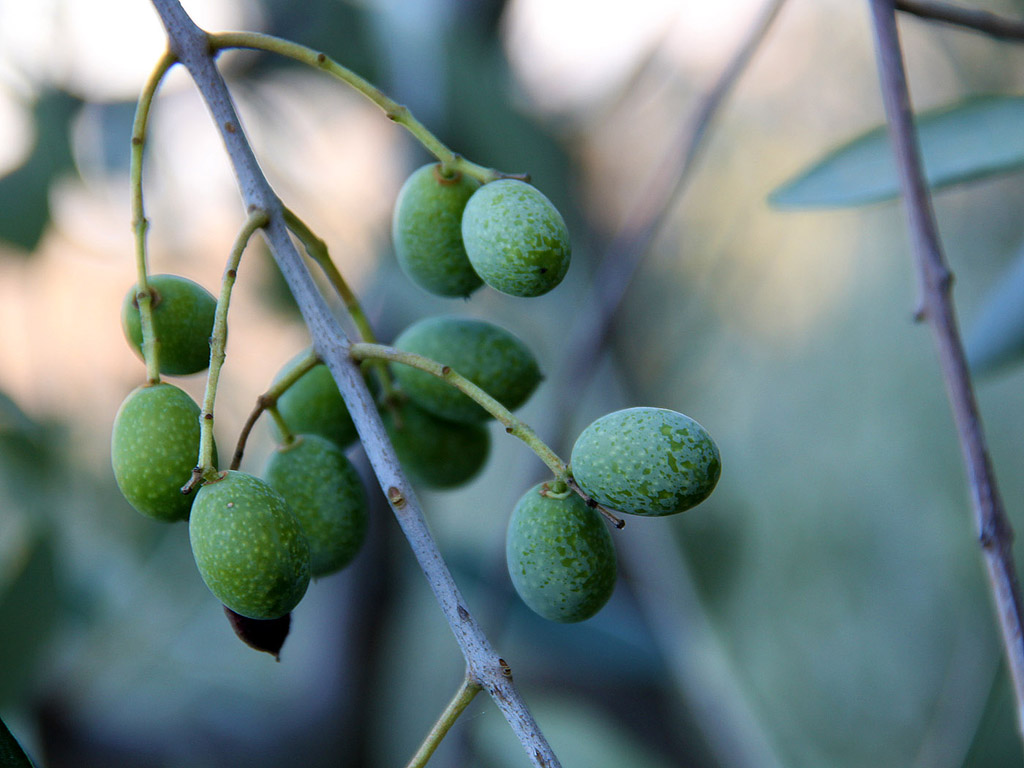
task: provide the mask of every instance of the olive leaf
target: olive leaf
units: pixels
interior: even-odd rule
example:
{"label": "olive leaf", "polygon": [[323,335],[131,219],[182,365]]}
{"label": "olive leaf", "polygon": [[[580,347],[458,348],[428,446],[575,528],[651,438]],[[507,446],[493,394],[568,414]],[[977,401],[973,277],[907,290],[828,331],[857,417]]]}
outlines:
{"label": "olive leaf", "polygon": [[[1013,170],[1024,165],[1024,96],[982,96],[919,114],[915,120],[927,182],[936,189]],[[849,207],[890,199],[899,195],[900,189],[886,126],[881,125],[843,144],[774,190],[769,197],[770,205],[781,208]]]}
{"label": "olive leaf", "polygon": [[985,373],[1024,359],[1024,250],[1021,251],[989,291],[967,337],[966,348],[969,364],[976,374]]}
{"label": "olive leaf", "polygon": [[58,90],[50,90],[40,94],[34,107],[35,141],[32,151],[24,162],[0,180],[0,239],[26,251],[34,251],[50,219],[49,192],[51,184],[57,177],[74,168],[69,139],[70,123],[81,103],[77,98]]}
{"label": "olive leaf", "polygon": [[0,764],[6,768],[33,768],[33,764],[23,750],[18,742],[4,723],[0,719]]}

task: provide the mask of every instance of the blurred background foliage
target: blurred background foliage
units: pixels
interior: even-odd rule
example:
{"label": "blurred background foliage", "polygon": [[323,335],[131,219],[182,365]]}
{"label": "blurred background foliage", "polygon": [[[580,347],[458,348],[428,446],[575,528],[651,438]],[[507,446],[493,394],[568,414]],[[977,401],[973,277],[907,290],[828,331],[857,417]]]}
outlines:
{"label": "blurred background foliage", "polygon": [[[625,294],[593,376],[575,389],[567,347],[575,321],[595,304],[594,271],[606,248],[761,8],[759,1],[219,0],[184,4],[202,26],[253,28],[305,42],[365,74],[407,105],[452,147],[479,163],[523,171],[564,211],[574,237],[574,265],[562,287],[528,304],[484,289],[465,302],[427,297],[398,272],[389,243],[390,210],[404,176],[428,159],[372,106],[316,73],[251,52],[220,57],[263,167],[282,197],[327,241],[385,340],[432,312],[486,317],[513,330],[532,345],[548,381],[521,412],[566,455],[581,427],[604,412],[629,405],[668,406],[700,420],[724,456],[719,491],[705,504],[677,519],[633,520],[616,535],[622,574],[611,604],[581,625],[555,626],[529,614],[512,593],[504,570],[503,529],[514,500],[544,473],[532,454],[498,432],[486,473],[464,490],[423,494],[429,521],[469,603],[511,668],[565,766],[1000,766],[1021,764],[1004,670],[955,438],[928,332],[911,321],[917,298],[900,208],[893,200],[843,208],[857,199],[856,184],[877,181],[885,142],[863,137],[882,122],[866,5],[843,0],[790,0],[716,120],[701,159]],[[280,665],[240,645],[195,571],[183,526],[162,527],[133,513],[118,495],[109,468],[109,426],[123,396],[143,379],[141,366],[121,337],[120,298],[134,280],[126,172],[134,95],[162,49],[162,32],[149,4],[126,0],[0,2],[0,715],[41,766],[390,766],[404,764],[462,678],[461,656],[388,510],[378,501],[369,544],[350,569],[315,584],[296,612]],[[916,20],[902,19],[913,97],[918,108],[948,117],[953,104],[971,107],[940,130],[936,160],[964,157],[961,143],[991,130],[984,179],[948,187],[935,200],[963,322],[980,375],[978,391],[1008,509],[1024,527],[1023,281],[1019,109],[995,124],[976,113],[979,95],[1014,104],[1024,90],[1024,48]],[[165,83],[153,115],[145,178],[153,271],[182,273],[215,289],[241,215],[234,182],[204,108],[181,72]],[[218,398],[218,441],[227,446],[277,369],[308,341],[267,255],[247,253],[233,303],[228,360]],[[510,730],[484,696],[470,706],[433,760],[437,766],[525,766]],[[245,468],[259,472],[272,443],[264,424],[249,447]],[[799,178],[841,199],[793,200]],[[1020,17],[1020,0],[987,0],[977,6]]]}

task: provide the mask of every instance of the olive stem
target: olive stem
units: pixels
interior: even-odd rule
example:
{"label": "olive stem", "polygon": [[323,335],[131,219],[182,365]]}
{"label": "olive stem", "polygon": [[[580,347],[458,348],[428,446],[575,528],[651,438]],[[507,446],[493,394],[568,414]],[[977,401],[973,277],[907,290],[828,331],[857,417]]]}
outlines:
{"label": "olive stem", "polygon": [[241,256],[253,234],[268,224],[269,218],[265,210],[252,210],[237,236],[225,268],[220,294],[216,306],[214,323],[210,341],[211,355],[200,421],[200,445],[199,460],[196,471],[204,481],[217,471],[213,465],[214,444],[213,439],[214,407],[220,372],[226,356],[227,330],[227,314]]}
{"label": "olive stem", "polygon": [[160,59],[144,85],[137,104],[132,127],[129,174],[131,194],[132,226],[134,235],[137,279],[135,299],[139,309],[142,338],[142,352],[146,367],[147,381],[151,384],[160,383],[159,362],[159,340],[155,333],[152,310],[152,295],[148,282],[146,235],[149,223],[145,216],[143,200],[142,171],[148,117],[155,94],[168,70],[176,63],[177,59],[169,50]]}
{"label": "olive stem", "polygon": [[514,178],[529,182],[529,175],[521,173],[506,173],[482,166],[467,160],[450,149],[413,116],[409,108],[396,102],[367,80],[323,53],[297,43],[269,35],[251,32],[230,32],[208,35],[211,52],[232,48],[241,48],[274,53],[300,62],[329,74],[351,87],[383,110],[388,119],[403,127],[435,157],[441,162],[445,173],[462,172],[484,183],[504,178]]}
{"label": "olive stem", "polygon": [[937,21],[983,33],[999,40],[1024,41],[1024,22],[1004,17],[988,11],[961,7],[933,0],[898,0],[895,4],[896,10],[921,17],[926,20]]}
{"label": "olive stem", "polygon": [[456,693],[445,708],[416,752],[407,764],[406,768],[423,768],[427,763],[445,736],[462,713],[481,690],[482,686],[467,675],[463,680]]}
{"label": "olive stem", "polygon": [[334,264],[325,241],[320,238],[290,209],[286,205],[283,209],[286,225],[299,238],[310,257],[317,263],[340,298],[363,340],[370,342],[377,342],[376,336],[360,303],[348,284]]}
{"label": "olive stem", "polygon": [[[343,303],[363,341],[377,343],[377,338],[360,302],[332,260],[326,243],[313,232],[292,210],[285,206],[284,215],[287,226],[300,240],[311,258],[318,264]],[[394,386],[386,364],[382,361],[373,361],[385,398],[392,394]]]}
{"label": "olive stem", "polygon": [[945,258],[913,120],[913,112],[897,22],[895,0],[869,0],[880,84],[895,165],[898,169],[910,244],[920,289],[918,317],[930,325],[967,476],[973,514],[1002,633],[1003,644],[1015,697],[1018,737],[1024,737],[1024,602],[1013,552],[1014,532],[997,484],[960,333],[952,291],[953,276]]}
{"label": "olive stem", "polygon": [[311,348],[307,355],[297,364],[291,367],[288,372],[272,385],[268,390],[258,397],[256,405],[249,415],[239,435],[235,451],[229,469],[237,470],[241,464],[248,438],[260,415],[265,411],[271,411],[271,417],[276,412],[281,421],[275,420],[284,435],[290,435],[288,428],[276,407],[277,402],[281,395],[304,375],[318,364],[322,362],[316,353]]}
{"label": "olive stem", "polygon": [[415,491],[401,467],[362,374],[349,355],[350,342],[312,278],[311,273],[293,243],[284,220],[281,202],[265,177],[241,126],[231,94],[215,63],[209,35],[192,21],[178,0],[151,0],[166,30],[170,46],[196,84],[224,142],[245,206],[267,210],[270,220],[262,232],[311,332],[313,345],[333,375],[354,422],[371,466],[461,651],[471,675],[486,690],[517,737],[531,765],[537,768],[559,768],[559,761],[478,621],[473,617],[428,528]]}
{"label": "olive stem", "polygon": [[273,420],[279,432],[281,433],[280,444],[285,445],[290,445],[295,439],[295,437],[277,406],[275,405],[268,405],[266,410]]}
{"label": "olive stem", "polygon": [[552,471],[558,480],[566,481],[568,474],[567,466],[550,447],[540,439],[534,430],[483,389],[450,367],[422,355],[379,344],[361,343],[351,343],[349,355],[356,361],[378,359],[407,365],[430,374],[444,381],[473,400],[504,426],[507,433],[525,442]]}

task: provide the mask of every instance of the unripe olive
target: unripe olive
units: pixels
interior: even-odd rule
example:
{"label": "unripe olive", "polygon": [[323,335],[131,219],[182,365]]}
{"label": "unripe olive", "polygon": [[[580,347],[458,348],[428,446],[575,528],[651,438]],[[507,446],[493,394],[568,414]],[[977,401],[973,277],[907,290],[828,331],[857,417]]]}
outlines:
{"label": "unripe olive", "polygon": [[486,463],[490,449],[490,433],[482,425],[454,422],[438,418],[408,400],[398,405],[382,409],[382,420],[400,462],[413,481],[435,489],[449,489],[465,484],[475,477]]}
{"label": "unripe olive", "polygon": [[522,297],[534,297],[548,292],[560,283],[569,268],[571,252],[569,234],[562,216],[546,196],[530,184],[515,179],[501,179],[484,185],[473,194],[463,211],[462,226],[463,240],[469,260],[477,274],[489,285],[502,293]]}
{"label": "unripe olive", "polygon": [[276,619],[291,611],[303,597],[310,580],[310,550],[302,528],[282,496],[262,480],[238,470],[220,473],[219,479],[206,483],[197,493],[189,523],[189,533],[192,550],[201,577],[214,596],[234,612],[253,619]]}
{"label": "unripe olive", "polygon": [[[424,318],[410,326],[398,336],[393,345],[399,349],[420,354],[449,367],[480,387],[507,408],[514,409],[524,403],[539,383],[542,377],[534,356],[522,341],[505,329],[484,321],[447,316]],[[406,365],[397,364],[393,367],[395,377],[409,398],[425,409],[442,418],[465,422],[483,421],[489,418],[489,414],[475,402],[442,379]]]}
{"label": "unripe olive", "polygon": [[195,494],[182,494],[181,489],[189,480],[199,457],[200,429],[200,409],[193,399],[181,389],[171,384],[161,383],[136,388],[124,400],[114,419],[111,442],[111,458],[115,479],[123,495],[137,511],[159,520],[169,522],[187,519]]}
{"label": "unripe olive", "polygon": [[395,206],[392,223],[392,235],[398,263],[407,276],[419,286],[436,295],[451,297],[466,297],[483,283],[473,269],[466,254],[461,231],[462,213],[468,199],[480,185],[479,181],[458,172],[449,177],[442,176],[440,163],[432,163],[422,167],[412,173],[401,188]]}
{"label": "unripe olive", "polygon": [[[319,363],[308,371],[282,394],[277,403],[278,409],[292,433],[317,434],[330,440],[343,449],[356,440],[357,431],[331,372],[324,363]],[[286,364],[276,376],[275,381],[279,380],[292,370],[308,355],[308,351],[299,354]]]}
{"label": "unripe olive", "polygon": [[297,435],[291,443],[279,446],[270,456],[263,477],[285,500],[301,526],[309,543],[312,575],[318,577],[338,571],[350,562],[359,550],[365,538],[368,519],[368,505],[366,491],[355,468],[342,450],[329,440],[318,435]]}
{"label": "unripe olive", "polygon": [[719,451],[709,434],[699,423],[680,413],[662,408],[636,407],[610,413],[594,421],[579,436],[571,453],[571,470],[578,484],[600,504],[628,513],[647,516],[662,516],[684,511],[698,504],[710,495],[719,479],[721,467]]}
{"label": "unripe olive", "polygon": [[[183,277],[166,274],[150,276],[147,282],[153,294],[151,302],[155,334],[160,343],[159,356],[159,371],[169,375],[186,375],[204,370],[209,366],[211,338],[217,301],[204,287]],[[121,317],[124,334],[141,358],[142,337],[140,313],[137,302],[137,286],[133,286],[124,298]]]}
{"label": "unripe olive", "polygon": [[516,591],[527,606],[546,619],[561,622],[577,622],[591,617],[603,607],[613,592],[617,571],[615,553],[610,534],[599,513],[573,492],[551,495],[549,484],[536,485],[519,499],[510,518],[506,540],[506,556],[509,573]]}

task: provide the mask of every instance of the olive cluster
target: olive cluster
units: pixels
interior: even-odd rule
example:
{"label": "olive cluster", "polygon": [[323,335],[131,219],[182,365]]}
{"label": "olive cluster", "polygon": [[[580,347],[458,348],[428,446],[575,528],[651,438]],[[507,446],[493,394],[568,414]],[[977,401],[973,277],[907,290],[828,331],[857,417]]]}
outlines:
{"label": "olive cluster", "polygon": [[[128,395],[114,421],[111,450],[114,475],[123,494],[136,510],[161,521],[186,521],[197,569],[212,593],[230,610],[247,619],[272,620],[286,616],[301,600],[312,578],[343,569],[358,553],[367,531],[367,492],[345,451],[358,440],[355,426],[329,370],[307,351],[285,364],[274,382],[281,388],[271,402],[279,442],[260,477],[233,469],[217,472],[215,448],[209,466],[202,466],[201,423],[210,418],[183,389],[163,381],[141,386]],[[507,526],[506,553],[510,579],[523,601],[540,616],[567,623],[589,618],[607,602],[615,585],[617,566],[611,535],[600,511],[656,516],[678,513],[701,502],[712,492],[720,474],[719,450],[701,425],[680,413],[660,408],[630,408],[600,417],[578,436],[568,465],[553,459],[554,479],[531,488],[515,505]],[[542,381],[541,369],[527,345],[510,331],[486,321],[443,315],[419,320],[397,335],[386,364],[364,365],[364,375],[378,399],[381,417],[401,464],[416,483],[441,489],[462,485],[476,476],[487,461],[491,437],[486,423],[497,415],[507,422]],[[484,284],[517,298],[539,296],[558,286],[570,264],[569,236],[561,215],[544,195],[525,181],[504,177],[485,183],[433,163],[416,170],[401,188],[393,215],[393,239],[399,264],[413,282],[440,296],[465,297]],[[160,374],[188,375],[208,368],[217,301],[202,286],[171,274],[149,277],[146,293],[130,290],[121,314],[127,339],[141,354],[142,336],[138,298],[149,297]]]}
{"label": "olive cluster", "polygon": [[[325,366],[317,365],[281,398],[285,418],[294,432],[273,451],[260,478],[234,469],[213,474],[193,493],[186,493],[200,452],[201,409],[185,390],[165,382],[140,386],[127,396],[113,422],[111,452],[114,475],[121,492],[136,510],[163,522],[188,521],[190,542],[197,567],[208,588],[228,608],[243,617],[260,620],[278,619],[291,611],[304,596],[311,578],[333,573],[351,562],[364,540],[367,527],[367,496],[359,475],[343,450],[356,439],[355,429]],[[175,275],[155,275],[147,281],[153,309],[154,336],[160,342],[159,369],[162,374],[183,375],[201,372],[209,363],[216,299],[200,285]],[[126,297],[121,316],[128,341],[141,353],[140,315],[134,286]]]}
{"label": "olive cluster", "polygon": [[[538,614],[553,621],[574,622],[591,617],[607,602],[615,585],[617,568],[611,535],[597,507],[646,516],[670,515],[695,506],[711,493],[720,477],[720,460],[717,446],[701,425],[681,413],[659,408],[632,408],[606,415],[587,427],[576,442],[566,476],[533,487],[516,503],[507,527],[506,556],[511,581],[523,601]],[[520,297],[540,296],[554,288],[566,274],[570,259],[569,236],[561,215],[544,195],[525,181],[503,179],[483,184],[458,173],[446,174],[437,163],[417,169],[401,188],[393,219],[393,237],[399,264],[408,277],[424,289],[441,296],[466,296],[485,283],[503,293]],[[502,331],[479,321],[433,318],[416,323],[396,340],[396,346],[441,361],[471,380],[510,409],[523,402],[540,379],[529,349]],[[394,373],[411,400],[439,418],[469,423],[485,415],[480,406],[444,382],[418,369],[399,367]],[[394,435],[400,458],[405,447],[400,433]],[[584,494],[573,492],[566,481],[571,478]]]}

